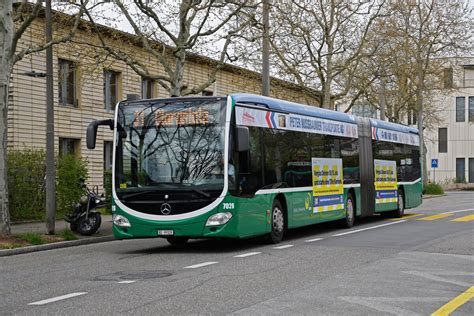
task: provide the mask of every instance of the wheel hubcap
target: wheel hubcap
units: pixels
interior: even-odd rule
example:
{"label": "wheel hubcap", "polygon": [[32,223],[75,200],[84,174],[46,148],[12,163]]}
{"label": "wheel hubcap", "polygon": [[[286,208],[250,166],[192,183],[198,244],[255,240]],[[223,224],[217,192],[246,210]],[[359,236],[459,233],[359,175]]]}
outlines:
{"label": "wheel hubcap", "polygon": [[353,203],[351,199],[348,199],[347,202],[346,213],[348,221],[352,222],[354,216],[353,211]]}
{"label": "wheel hubcap", "polygon": [[90,230],[93,226],[95,223],[95,218],[90,217],[85,221],[83,221],[83,225],[82,225],[84,230]]}
{"label": "wheel hubcap", "polygon": [[403,216],[404,210],[404,204],[403,197],[404,196],[400,195],[398,197],[398,207],[400,211],[400,212]]}
{"label": "wheel hubcap", "polygon": [[279,208],[275,207],[273,211],[273,229],[274,231],[279,233],[283,231],[284,225],[284,217],[282,212]]}

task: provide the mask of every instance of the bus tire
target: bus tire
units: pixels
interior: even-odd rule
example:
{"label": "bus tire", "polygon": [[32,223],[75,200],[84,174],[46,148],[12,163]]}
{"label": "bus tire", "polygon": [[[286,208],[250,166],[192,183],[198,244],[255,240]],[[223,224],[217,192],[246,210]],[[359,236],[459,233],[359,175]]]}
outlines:
{"label": "bus tire", "polygon": [[174,237],[168,237],[166,238],[168,242],[169,243],[173,246],[178,247],[184,247],[187,243],[189,239],[188,237],[176,236],[172,236]]}
{"label": "bus tire", "polygon": [[353,227],[355,220],[356,212],[356,208],[355,204],[354,199],[351,193],[349,193],[346,201],[345,208],[345,217],[341,222],[342,227],[345,228],[349,228]]}
{"label": "bus tire", "polygon": [[400,218],[404,216],[404,209],[405,211],[404,202],[404,196],[403,191],[399,189],[398,191],[397,200],[397,210],[396,210],[392,212],[392,216],[396,218]]}
{"label": "bus tire", "polygon": [[285,220],[284,210],[279,200],[275,199],[272,206],[271,219],[271,231],[268,237],[270,243],[276,244],[282,241],[286,225]]}

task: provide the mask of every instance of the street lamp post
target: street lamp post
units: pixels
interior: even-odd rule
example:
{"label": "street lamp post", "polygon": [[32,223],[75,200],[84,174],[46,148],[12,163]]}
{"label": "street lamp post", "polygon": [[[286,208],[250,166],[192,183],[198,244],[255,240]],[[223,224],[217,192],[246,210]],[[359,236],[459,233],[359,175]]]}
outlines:
{"label": "street lamp post", "polygon": [[263,3],[263,32],[262,55],[262,95],[269,96],[270,92],[270,86],[269,65],[269,50],[270,52],[269,43],[269,15],[270,7],[269,0],[264,0]]}

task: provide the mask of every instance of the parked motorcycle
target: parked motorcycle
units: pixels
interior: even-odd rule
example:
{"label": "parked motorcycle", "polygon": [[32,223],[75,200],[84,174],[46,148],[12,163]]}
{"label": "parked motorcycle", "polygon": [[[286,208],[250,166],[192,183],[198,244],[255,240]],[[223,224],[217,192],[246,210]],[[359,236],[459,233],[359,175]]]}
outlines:
{"label": "parked motorcycle", "polygon": [[72,214],[65,216],[65,221],[69,223],[71,231],[77,232],[82,235],[89,236],[97,232],[101,224],[101,217],[100,212],[96,209],[103,207],[105,204],[105,199],[103,195],[100,195],[96,192],[88,188],[81,179],[81,185],[85,188],[86,194],[80,198],[80,202],[74,203]]}

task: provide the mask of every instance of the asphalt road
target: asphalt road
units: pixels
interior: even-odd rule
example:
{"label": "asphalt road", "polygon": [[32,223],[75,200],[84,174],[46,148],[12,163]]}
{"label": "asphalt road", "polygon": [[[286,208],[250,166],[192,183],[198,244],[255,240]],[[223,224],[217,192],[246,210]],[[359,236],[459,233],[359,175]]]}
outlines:
{"label": "asphalt road", "polygon": [[241,240],[205,240],[191,241],[185,249],[174,249],[161,239],[118,241],[46,251],[0,258],[0,314],[48,315],[57,314],[136,314],[229,314],[258,315],[262,314],[363,315],[429,315],[443,307],[454,310],[453,315],[474,315],[474,293],[467,292],[474,284],[474,192],[453,192],[446,196],[425,200],[421,207],[406,211],[414,215],[398,220],[389,220],[376,217],[359,221],[351,230],[340,229],[334,224],[323,224],[290,231],[283,242],[277,245],[267,245],[261,239]]}

